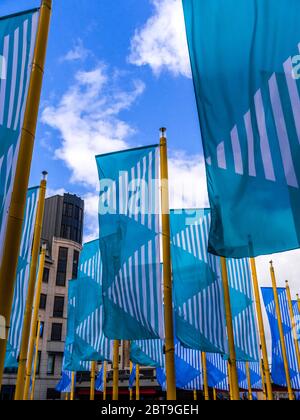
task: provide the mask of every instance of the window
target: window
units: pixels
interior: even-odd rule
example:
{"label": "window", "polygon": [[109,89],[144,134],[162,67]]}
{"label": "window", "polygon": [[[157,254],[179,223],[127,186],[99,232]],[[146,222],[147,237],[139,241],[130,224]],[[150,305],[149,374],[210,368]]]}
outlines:
{"label": "window", "polygon": [[73,264],[72,275],[72,279],[76,279],[77,277],[78,272],[79,258],[79,252],[75,250],[74,249],[73,260]]}
{"label": "window", "polygon": [[37,367],[36,368],[36,375],[39,375],[40,374],[41,358],[41,351],[38,351]]}
{"label": "window", "polygon": [[51,341],[57,341],[55,342],[61,341],[62,337],[62,324],[58,323],[54,323],[52,324],[51,337]]}
{"label": "window", "polygon": [[49,276],[50,272],[49,268],[44,268],[43,277],[43,283],[44,283],[48,284],[49,280]]}
{"label": "window", "polygon": [[67,265],[68,253],[68,248],[61,247],[59,248],[58,263],[57,271],[56,284],[58,286],[65,286],[66,282]]}
{"label": "window", "polygon": [[75,206],[75,213],[74,218],[77,220],[79,220],[79,207],[77,206]]}
{"label": "window", "polygon": [[51,354],[51,352],[48,356],[47,369],[47,375],[54,375],[55,369],[55,364],[56,358],[55,354]]}
{"label": "window", "polygon": [[61,318],[63,317],[64,309],[64,297],[60,296],[55,296],[54,300],[53,317],[57,318]]}
{"label": "window", "polygon": [[73,218],[73,204],[67,204],[67,216],[71,218],[72,216]]}
{"label": "window", "polygon": [[46,308],[47,299],[47,295],[43,294],[41,294],[40,297],[40,307],[38,307],[42,310],[45,310]]}
{"label": "window", "polygon": [[44,333],[44,323],[45,322],[41,321],[40,333],[40,337],[42,340]]}

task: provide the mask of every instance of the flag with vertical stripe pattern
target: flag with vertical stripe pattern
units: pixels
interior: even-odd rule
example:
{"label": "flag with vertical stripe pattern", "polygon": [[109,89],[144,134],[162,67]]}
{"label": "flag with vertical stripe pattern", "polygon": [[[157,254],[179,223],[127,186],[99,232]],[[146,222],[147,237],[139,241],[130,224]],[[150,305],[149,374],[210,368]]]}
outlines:
{"label": "flag with vertical stripe pattern", "polygon": [[[273,289],[271,288],[262,288],[262,294],[270,326],[272,338],[272,364],[271,375],[275,384],[281,386],[286,387],[287,385],[283,359],[283,356],[279,333],[278,320],[275,304]],[[294,343],[292,328],[292,322],[290,317],[287,294],[285,288],[278,288],[278,294],[284,334],[284,338],[286,347],[288,362],[292,388],[295,390],[300,390],[300,375]]]}
{"label": "flag with vertical stripe pattern", "polygon": [[218,353],[227,353],[227,344],[223,289],[220,268],[220,258],[208,253],[207,248],[211,217],[210,209],[198,210],[172,210],[170,216],[172,265],[175,315],[176,321],[176,333],[178,338],[185,346],[207,352]]}
{"label": "flag with vertical stripe pattern", "polygon": [[224,391],[229,391],[228,368],[228,361],[222,355],[218,354],[211,354],[206,355],[207,364],[207,368],[208,386],[217,390]]}
{"label": "flag with vertical stripe pattern", "polygon": [[[261,373],[260,366],[260,362],[249,362],[250,377],[251,387],[252,390],[262,390],[263,388]],[[246,367],[246,363],[244,362],[237,362],[238,379],[239,383],[239,388],[244,390],[248,390],[248,381]]]}
{"label": "flag with vertical stripe pattern", "polygon": [[296,0],[276,0],[250,0],[246,1],[226,0],[183,0],[187,36],[206,163],[210,204],[212,211],[212,223],[209,240],[209,250],[217,255],[239,258],[269,254],[300,248],[300,196],[299,192],[300,180],[300,56],[300,26],[296,17],[300,15],[300,2]]}
{"label": "flag with vertical stripe pattern", "polygon": [[112,341],[106,338],[103,332],[103,312],[102,289],[102,267],[101,256],[99,248],[99,240],[97,240],[84,244],[80,257],[78,272],[78,279],[70,283],[72,288],[69,291],[69,309],[67,337],[67,343],[70,343],[71,349],[69,357],[67,357],[69,370],[80,371],[80,363],[86,361],[94,361],[111,360],[112,354]]}
{"label": "flag with vertical stripe pattern", "polygon": [[28,286],[30,271],[31,256],[35,225],[39,194],[39,186],[28,190],[27,194],[25,212],[22,230],[22,235],[18,262],[12,309],[9,334],[7,344],[5,364],[6,368],[18,368],[18,360],[21,344],[22,332],[27,296]]}
{"label": "flag with vertical stripe pattern", "polygon": [[159,208],[159,146],[151,146],[98,156],[97,161],[100,183],[99,217],[100,239],[100,245],[103,270],[104,334],[111,339],[124,339],[129,340],[159,338],[163,336],[161,271],[160,266]]}
{"label": "flag with vertical stripe pattern", "polygon": [[10,205],[11,196],[14,180],[22,127],[24,116],[34,50],[39,16],[39,10],[35,9],[27,12],[0,18],[0,264],[1,264],[8,212]]}

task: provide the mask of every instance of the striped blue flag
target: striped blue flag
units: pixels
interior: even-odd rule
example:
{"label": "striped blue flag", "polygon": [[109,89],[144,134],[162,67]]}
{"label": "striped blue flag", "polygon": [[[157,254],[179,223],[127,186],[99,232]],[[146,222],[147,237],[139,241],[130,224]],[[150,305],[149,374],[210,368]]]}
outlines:
{"label": "striped blue flag", "polygon": [[56,385],[55,390],[58,392],[65,393],[69,393],[71,392],[72,384],[72,372],[70,371],[63,370],[62,372],[62,376],[60,382]]}
{"label": "striped blue flag", "polygon": [[229,391],[228,368],[228,361],[222,355],[218,354],[206,354],[207,364],[207,371],[208,383],[209,387],[214,388],[221,391]]}
{"label": "striped blue flag", "polygon": [[103,392],[104,390],[104,376],[105,370],[103,364],[101,368],[101,369],[97,376],[95,384],[95,387],[96,391]]}
{"label": "striped blue flag", "polygon": [[230,290],[230,297],[232,313],[235,345],[236,353],[236,357],[238,361],[248,361],[257,362],[261,360],[260,353],[259,338],[253,293],[250,267],[248,259],[227,259],[227,266]]}
{"label": "striped blue flag", "polygon": [[152,146],[98,156],[97,161],[100,183],[99,218],[101,255],[103,266],[104,334],[111,339],[124,339],[129,340],[163,338],[162,304],[162,296],[160,262],[159,193],[159,146]]}
{"label": "striped blue flag", "polygon": [[10,327],[7,344],[5,367],[8,368],[18,368],[18,359],[21,343],[23,322],[25,311],[30,271],[31,254],[38,202],[39,192],[39,186],[28,190],[27,194],[24,220],[22,230],[22,236],[18,263],[16,280],[12,307]]}
{"label": "striped blue flag", "polygon": [[[254,390],[263,390],[263,387],[260,366],[260,362],[250,362],[249,365],[250,375],[251,389]],[[246,363],[244,362],[238,362],[237,365],[238,376],[239,384],[239,388],[241,389],[248,390],[248,381],[246,367]]]}
{"label": "striped blue flag", "polygon": [[[281,347],[279,331],[273,289],[271,288],[262,288],[262,294],[270,326],[272,338],[272,368],[271,372],[272,378],[275,384],[283,387],[287,386],[285,371],[284,366],[282,349]],[[300,374],[297,361],[295,346],[292,329],[292,323],[290,317],[287,294],[285,288],[278,288],[278,294],[284,334],[284,338],[286,346],[289,369],[291,378],[292,388],[296,390],[300,390]]]}
{"label": "striped blue flag", "polygon": [[294,315],[295,319],[295,324],[296,332],[298,339],[299,345],[300,347],[300,314],[299,305],[298,301],[292,301]]}
{"label": "striped blue flag", "polygon": [[129,389],[132,390],[134,386],[136,379],[136,364],[133,364],[129,379]]}
{"label": "striped blue flag", "polygon": [[[197,350],[189,349],[183,347],[177,339],[175,342],[175,358],[176,384],[177,388],[190,390],[203,388],[202,371],[201,356],[201,352]],[[149,366],[156,367],[157,373],[157,379],[164,390],[166,381],[165,366],[165,361],[164,340],[139,340],[131,343],[130,360],[134,363],[143,366]]]}
{"label": "striped blue flag", "polygon": [[176,326],[176,334],[178,338],[185,346],[206,352],[219,353],[227,353],[227,344],[223,289],[220,268],[220,258],[208,253],[207,249],[209,232],[211,220],[211,214],[209,209],[203,210],[172,210],[170,216],[173,283],[174,287],[174,302]]}
{"label": "striped blue flag", "polygon": [[[300,15],[300,2],[296,0],[249,0],[245,1],[227,0],[183,0],[186,28],[207,171],[210,206],[212,210],[212,224],[209,241],[209,248],[211,252],[228,257],[240,258],[281,252],[300,247],[300,191],[300,79],[299,64],[300,26],[296,16]],[[249,235],[253,246],[249,247]]]}
{"label": "striped blue flag", "polygon": [[1,264],[8,212],[10,205],[11,196],[14,180],[22,127],[30,77],[31,66],[35,44],[39,13],[37,9],[14,15],[0,18],[0,264]]}
{"label": "striped blue flag", "polygon": [[[71,290],[69,304],[69,321],[67,333],[67,343],[69,343],[72,370],[80,371],[80,362],[89,361],[96,361],[111,360],[112,356],[112,341],[105,337],[103,331],[103,312],[102,289],[102,267],[101,256],[99,248],[99,240],[95,240],[84,245],[80,257],[78,274],[78,278],[71,286]],[[68,355],[65,359],[69,360]]]}

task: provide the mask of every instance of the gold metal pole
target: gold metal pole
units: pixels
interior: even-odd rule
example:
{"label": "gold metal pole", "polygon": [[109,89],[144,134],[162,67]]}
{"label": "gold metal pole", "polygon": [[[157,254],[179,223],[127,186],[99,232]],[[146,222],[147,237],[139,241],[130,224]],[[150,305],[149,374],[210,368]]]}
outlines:
{"label": "gold metal pole", "polygon": [[300,313],[300,299],[299,294],[296,295],[297,297],[298,309]]}
{"label": "gold metal pole", "polygon": [[104,368],[103,377],[103,401],[106,401],[107,385],[107,363],[105,360],[104,365],[103,370]]}
{"label": "gold metal pole", "polygon": [[68,401],[69,399],[69,393],[66,392],[65,395],[65,400]]}
{"label": "gold metal pole", "polygon": [[25,385],[27,358],[27,354],[29,345],[30,329],[32,317],[32,313],[34,298],[38,262],[38,258],[40,250],[41,235],[44,211],[45,200],[47,181],[47,172],[43,172],[43,178],[40,186],[38,206],[35,226],[33,246],[32,251],[30,272],[28,286],[26,305],[24,316],[22,334],[20,353],[16,386],[15,400],[23,400]]}
{"label": "gold metal pole", "polygon": [[288,281],[286,281],[286,287],[288,302],[290,315],[292,327],[292,331],[293,335],[295,348],[298,365],[298,369],[300,373],[300,354],[299,343],[296,328],[296,323],[295,318],[292,301],[290,289]]}
{"label": "gold metal pole", "polygon": [[32,317],[31,326],[30,340],[29,344],[27,365],[26,370],[26,374],[24,394],[23,399],[26,400],[28,399],[29,390],[30,386],[30,382],[32,371],[32,363],[34,351],[35,332],[35,327],[38,321],[38,315],[40,303],[40,299],[44,269],[46,250],[46,245],[43,245],[42,248],[40,259],[38,277],[36,288],[35,297],[34,309]]}
{"label": "gold metal pole", "polygon": [[227,267],[225,258],[221,256],[222,279],[223,283],[224,295],[225,307],[227,330],[228,335],[229,353],[229,366],[231,378],[232,388],[232,399],[238,401],[239,399],[239,393],[238,376],[236,362],[236,353],[235,348],[233,327],[232,320],[232,316],[230,298],[229,285]]}
{"label": "gold metal pole", "polygon": [[38,320],[36,336],[35,345],[35,353],[34,364],[32,382],[32,387],[30,399],[33,400],[34,400],[35,387],[36,379],[36,375],[38,359],[39,344],[40,332],[41,322],[42,321]]}
{"label": "gold metal pole", "polygon": [[253,397],[252,388],[251,380],[250,367],[249,362],[246,362],[246,373],[248,386],[249,400],[252,401],[253,401]]}
{"label": "gold metal pole", "polygon": [[96,367],[96,363],[97,362],[93,361],[91,363],[91,374],[90,391],[90,400],[93,401],[95,400],[95,385]]}
{"label": "gold metal pole", "polygon": [[260,368],[262,381],[263,397],[264,400],[267,400],[267,396],[265,380],[264,367],[263,360],[261,360],[260,364]]}
{"label": "gold metal pole", "polygon": [[[134,400],[133,399],[133,389],[131,388],[129,389],[129,393],[130,401]],[[132,374],[133,366],[133,364],[130,360],[130,375]]]}
{"label": "gold metal pole", "polygon": [[139,401],[140,399],[140,366],[138,365],[136,365],[136,400]]}
{"label": "gold metal pole", "polygon": [[114,346],[113,365],[113,401],[117,401],[118,399],[118,395],[119,375],[119,342],[118,340],[114,340]]}
{"label": "gold metal pole", "polygon": [[161,196],[162,218],[162,232],[163,254],[163,272],[164,304],[165,326],[165,348],[166,370],[167,396],[167,400],[176,400],[176,389],[175,366],[175,357],[173,315],[172,287],[171,264],[170,235],[170,220],[169,197],[167,143],[165,135],[166,131],[166,128],[161,128],[160,149],[161,182]]}
{"label": "gold metal pole", "polygon": [[197,401],[198,397],[196,388],[193,392],[194,401]]}
{"label": "gold metal pole", "polygon": [[209,390],[208,385],[207,368],[207,364],[206,353],[202,352],[201,354],[202,362],[203,380],[204,388],[204,393],[205,401],[209,401]]}
{"label": "gold metal pole", "polygon": [[11,312],[17,268],[26,200],[34,142],[35,137],[38,113],[42,84],[51,12],[52,0],[43,0],[41,8],[35,49],[28,93],[20,142],[19,151],[12,193],[10,206],[8,214],[6,231],[4,242],[3,253],[0,270],[0,315],[6,320],[6,340],[0,340],[0,386],[1,388],[3,374],[7,340],[10,327]]}
{"label": "gold metal pole", "polygon": [[271,260],[270,265],[270,271],[272,282],[273,291],[277,317],[278,322],[278,326],[280,338],[281,347],[283,358],[285,372],[287,384],[289,399],[290,400],[294,400],[294,395],[292,390],[290,373],[288,363],[287,353],[286,346],[284,338],[284,333],[281,314],[278,294],[276,281],[275,272],[273,265],[273,263]]}
{"label": "gold metal pole", "polygon": [[229,361],[228,362],[228,373],[229,389],[229,394],[230,400],[233,400],[232,391],[232,386],[231,375],[231,371]]}
{"label": "gold metal pole", "polygon": [[215,388],[213,388],[213,400],[216,401],[217,401],[217,393]]}
{"label": "gold metal pole", "polygon": [[71,381],[71,387],[70,400],[73,401],[75,396],[75,384],[76,372],[72,372]]}
{"label": "gold metal pole", "polygon": [[266,340],[265,331],[263,319],[262,309],[258,279],[255,258],[251,258],[250,261],[251,265],[254,293],[255,301],[256,305],[257,317],[259,329],[261,349],[262,351],[262,357],[266,381],[267,397],[269,401],[273,400],[272,384],[270,371],[269,364],[268,354]]}

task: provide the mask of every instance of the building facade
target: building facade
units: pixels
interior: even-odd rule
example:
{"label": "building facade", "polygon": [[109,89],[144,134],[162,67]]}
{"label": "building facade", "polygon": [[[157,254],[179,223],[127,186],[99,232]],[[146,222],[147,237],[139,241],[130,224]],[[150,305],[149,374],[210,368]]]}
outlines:
{"label": "building facade", "polygon": [[[66,335],[68,288],[68,281],[77,277],[79,258],[82,245],[84,210],[84,202],[78,196],[68,194],[61,196],[57,195],[46,199],[42,236],[42,243],[47,244],[47,250],[40,303],[39,316],[42,326],[39,348],[35,392],[35,399],[41,400],[61,398],[55,388],[61,377],[62,363]],[[2,398],[12,400],[15,388],[16,372],[6,371],[4,377],[2,393]]]}

